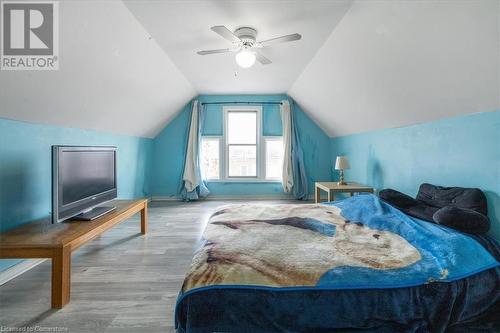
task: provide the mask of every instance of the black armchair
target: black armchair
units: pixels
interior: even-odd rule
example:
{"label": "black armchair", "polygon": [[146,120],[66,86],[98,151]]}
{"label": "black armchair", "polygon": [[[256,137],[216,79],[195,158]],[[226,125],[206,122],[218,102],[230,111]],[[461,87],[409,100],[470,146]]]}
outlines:
{"label": "black armchair", "polygon": [[420,185],[416,199],[392,189],[385,189],[379,192],[380,198],[411,216],[424,220],[443,225],[456,229],[463,232],[474,234],[484,234],[490,229],[490,222],[487,216],[487,202],[484,193],[480,190],[475,188],[445,187],[424,183]]}

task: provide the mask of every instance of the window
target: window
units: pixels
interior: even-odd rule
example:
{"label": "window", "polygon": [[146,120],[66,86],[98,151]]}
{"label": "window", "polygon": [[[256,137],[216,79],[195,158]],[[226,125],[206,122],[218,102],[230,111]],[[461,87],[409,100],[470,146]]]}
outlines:
{"label": "window", "polygon": [[227,174],[228,178],[235,178],[251,177],[255,178],[258,176],[257,169],[257,118],[257,111],[229,110],[226,113],[226,128],[227,136],[226,140],[227,162]]}
{"label": "window", "polygon": [[282,137],[276,138],[265,138],[266,146],[265,144],[266,158],[266,179],[271,179],[280,180],[282,176],[283,154],[284,156],[283,142]]}
{"label": "window", "polygon": [[234,107],[224,107],[224,136],[208,136],[202,137],[200,160],[202,171],[208,180],[219,181],[243,181],[247,182],[280,181],[282,173],[283,153],[283,144],[282,137],[272,136],[266,137],[261,134],[261,126],[262,108],[258,106]]}
{"label": "window", "polygon": [[249,146],[235,145],[228,145],[228,177],[257,177],[257,156],[256,145]]}
{"label": "window", "polygon": [[201,147],[200,160],[201,168],[204,174],[207,179],[220,179],[220,138],[203,137],[201,143]]}

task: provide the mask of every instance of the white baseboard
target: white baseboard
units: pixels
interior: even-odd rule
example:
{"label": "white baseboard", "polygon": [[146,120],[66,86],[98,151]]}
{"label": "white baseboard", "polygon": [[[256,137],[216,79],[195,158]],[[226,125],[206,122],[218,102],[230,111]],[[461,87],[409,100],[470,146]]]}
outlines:
{"label": "white baseboard", "polygon": [[6,283],[11,280],[43,262],[48,259],[27,259],[9,268],[4,271],[0,272],[0,286]]}
{"label": "white baseboard", "polygon": [[[223,200],[294,200],[293,196],[288,195],[284,194],[272,194],[270,195],[210,195],[202,200],[214,201]],[[150,201],[179,201],[179,199],[175,196],[153,196]],[[308,200],[312,200],[315,198],[311,195]]]}
{"label": "white baseboard", "polygon": [[152,196],[150,199],[151,202],[158,201],[178,201],[179,199],[177,197],[173,196]]}

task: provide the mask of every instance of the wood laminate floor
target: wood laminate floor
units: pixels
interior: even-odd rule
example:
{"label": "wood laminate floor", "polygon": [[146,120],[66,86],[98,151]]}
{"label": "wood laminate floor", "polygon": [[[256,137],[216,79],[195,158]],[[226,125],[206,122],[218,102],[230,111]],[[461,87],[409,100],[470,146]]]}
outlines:
{"label": "wood laminate floor", "polygon": [[[51,266],[48,260],[0,287],[0,331],[5,331],[10,328],[33,327],[50,328],[60,328],[59,332],[173,332],[173,316],[176,299],[186,272],[190,264],[195,247],[208,218],[217,206],[242,201],[205,201],[188,203],[176,202],[154,202],[150,205],[148,235],[144,236],[140,234],[139,214],[106,232],[74,253],[72,257],[72,269],[71,302],[62,309],[54,310],[50,308],[50,277]],[[292,203],[291,201],[262,201],[267,204]]]}

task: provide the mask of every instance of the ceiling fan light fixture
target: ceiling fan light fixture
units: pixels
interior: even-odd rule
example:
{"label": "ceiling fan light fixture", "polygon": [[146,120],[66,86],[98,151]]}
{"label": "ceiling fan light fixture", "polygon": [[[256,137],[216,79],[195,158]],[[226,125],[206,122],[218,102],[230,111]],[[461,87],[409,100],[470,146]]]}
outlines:
{"label": "ceiling fan light fixture", "polygon": [[240,27],[233,32],[223,25],[214,26],[210,29],[228,41],[232,43],[232,48],[206,50],[198,51],[197,53],[202,56],[206,55],[224,53],[237,52],[235,59],[238,65],[243,68],[249,68],[253,66],[256,60],[263,65],[268,65],[272,63],[272,61],[263,55],[259,50],[280,43],[290,42],[299,40],[303,37],[297,33],[282,36],[262,41],[256,41],[257,33],[256,29],[249,27]]}
{"label": "ceiling fan light fixture", "polygon": [[245,68],[249,68],[255,64],[256,58],[255,54],[252,52],[247,50],[243,50],[239,52],[238,52],[235,57],[236,62],[240,67]]}

